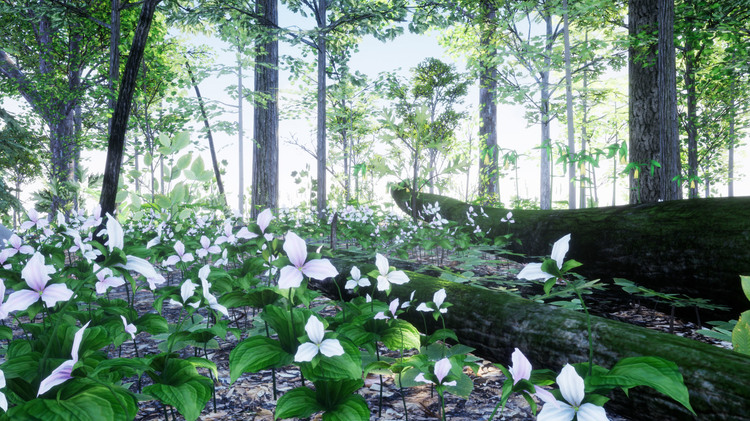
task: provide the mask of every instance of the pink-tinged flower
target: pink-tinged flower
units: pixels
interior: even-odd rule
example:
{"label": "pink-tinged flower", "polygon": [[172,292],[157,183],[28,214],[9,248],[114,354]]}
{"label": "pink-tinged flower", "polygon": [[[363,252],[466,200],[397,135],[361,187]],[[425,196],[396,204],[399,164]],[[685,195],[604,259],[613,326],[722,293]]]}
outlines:
{"label": "pink-tinged flower", "polygon": [[75,365],[78,361],[78,355],[84,331],[88,326],[90,322],[88,322],[75,333],[71,353],[71,359],[64,362],[59,366],[47,377],[41,381],[37,396],[39,396],[46,392],[55,386],[63,383],[67,380],[72,378],[72,372]]}
{"label": "pink-tinged flower", "polygon": [[325,332],[323,323],[315,316],[310,316],[305,327],[306,332],[310,341],[300,345],[295,355],[294,360],[298,362],[310,362],[319,352],[328,357],[343,355],[345,351],[337,339],[324,339]]}
{"label": "pink-tinged flower", "polygon": [[46,284],[52,278],[48,275],[55,273],[55,268],[51,265],[45,265],[44,258],[41,254],[37,252],[28,261],[22,271],[22,277],[26,282],[30,289],[19,290],[10,294],[5,305],[5,309],[7,313],[24,310],[40,299],[42,299],[48,307],[54,306],[56,302],[69,300],[75,294],[64,284]]}
{"label": "pink-tinged flower", "polygon": [[378,312],[374,317],[374,319],[381,319],[386,320],[391,318],[396,319],[397,317],[396,313],[399,307],[399,299],[397,298],[393,300],[392,300],[389,305],[389,312],[390,316],[385,314],[384,312]]}
{"label": "pink-tinged flower", "polygon": [[235,245],[237,242],[237,237],[233,234],[232,230],[232,226],[230,222],[226,221],[223,228],[224,230],[224,235],[218,236],[214,243],[218,245],[225,243],[229,243],[231,245]]}
{"label": "pink-tinged flower", "polygon": [[[518,279],[537,280],[546,280],[555,276],[542,271],[542,263],[529,263],[517,275]],[[572,234],[567,234],[555,242],[552,249],[551,258],[556,261],[558,269],[562,269],[564,258],[569,249],[569,242]]]}
{"label": "pink-tinged flower", "polygon": [[[443,381],[450,372],[451,368],[451,361],[447,358],[443,358],[435,363],[433,371],[435,379],[436,379],[438,384],[445,386],[457,386],[457,381],[455,380],[443,383]],[[415,378],[415,381],[426,383],[436,383],[426,378],[423,373],[419,373]]]}
{"label": "pink-tinged flower", "polygon": [[413,290],[410,295],[410,296],[409,300],[408,300],[403,303],[402,303],[400,307],[403,309],[408,308],[411,304],[411,302],[413,299],[416,291],[414,290]]}
{"label": "pink-tinged flower", "polygon": [[21,231],[27,230],[34,226],[38,229],[42,229],[47,226],[48,223],[46,219],[40,217],[36,210],[32,208],[27,214],[29,220],[22,223],[20,227]]}
{"label": "pink-tinged flower", "polygon": [[115,249],[113,248],[118,248],[122,250],[124,246],[124,235],[122,227],[115,217],[108,213],[106,226],[108,241],[104,244],[107,245],[111,253]]}
{"label": "pink-tinged flower", "polygon": [[203,235],[200,240],[201,248],[196,251],[196,255],[197,254],[199,258],[203,258],[210,254],[216,254],[221,252],[221,248],[216,245],[211,245],[210,239],[207,236]]}
{"label": "pink-tinged flower", "polygon": [[24,245],[22,240],[17,234],[12,234],[7,243],[8,247],[6,250],[8,250],[8,257],[13,256],[18,253],[25,254],[31,254],[35,252],[34,248],[28,245]]}
{"label": "pink-tinged flower", "polygon": [[238,232],[236,235],[237,238],[244,239],[252,239],[258,237],[258,235],[248,230],[247,227],[242,227]]}
{"label": "pink-tinged flower", "polygon": [[94,270],[96,273],[97,281],[95,287],[97,294],[102,294],[106,292],[110,287],[118,287],[125,284],[125,280],[121,277],[115,277],[111,269],[106,268],[99,270],[98,265],[94,264]]}
{"label": "pink-tinged flower", "polygon": [[293,232],[289,232],[285,237],[283,248],[289,258],[291,265],[286,266],[281,269],[278,285],[280,289],[295,288],[299,287],[303,279],[303,275],[319,280],[337,276],[338,272],[328,259],[316,259],[306,262],[307,256],[307,248],[304,240],[303,240]]}
{"label": "pink-tinged flower", "polygon": [[184,244],[179,240],[175,243],[174,248],[177,254],[172,256],[168,257],[164,264],[167,266],[172,266],[180,262],[185,262],[185,263],[193,261],[195,259],[191,253],[186,253]]}
{"label": "pink-tinged flower", "polygon": [[82,224],[80,229],[83,231],[89,228],[99,226],[101,223],[101,205],[97,204],[94,209],[91,216],[88,217],[86,221]]}
{"label": "pink-tinged flower", "polygon": [[509,211],[504,218],[501,218],[501,222],[506,222],[510,224],[514,223],[516,222],[512,219],[513,217],[513,216],[512,212]]}
{"label": "pink-tinged flower", "polygon": [[157,273],[153,266],[147,260],[134,256],[128,255],[127,258],[126,264],[116,264],[115,267],[119,267],[128,270],[137,272],[145,277],[151,290],[156,289],[156,286],[167,281],[161,274]]}
{"label": "pink-tinged flower", "polygon": [[222,253],[221,258],[216,260],[213,265],[214,267],[218,267],[225,266],[228,264],[228,250],[224,249]]}
{"label": "pink-tinged flower", "polygon": [[183,303],[187,302],[189,298],[193,296],[196,288],[196,284],[189,279],[188,278],[181,286],[180,290]]}
{"label": "pink-tinged flower", "polygon": [[566,364],[556,379],[562,395],[566,402],[556,401],[557,405],[546,403],[538,415],[537,420],[542,421],[570,421],[577,417],[578,420],[585,421],[608,421],[604,408],[590,403],[581,404],[585,395],[585,390],[584,381],[570,364]]}
{"label": "pink-tinged flower", "polygon": [[[531,364],[522,352],[516,347],[511,357],[512,363],[509,369],[514,385],[523,380],[530,380],[532,369]],[[534,385],[534,392],[541,400],[554,406],[558,406],[557,401],[551,393],[539,386]]]}
{"label": "pink-tinged flower", "polygon": [[201,281],[202,285],[203,295],[209,305],[210,308],[223,314],[227,317],[229,317],[228,310],[226,307],[218,303],[218,301],[216,297],[210,293],[210,289],[211,285],[207,280],[208,276],[210,272],[210,266],[204,265],[199,271],[199,277]]}
{"label": "pink-tinged flower", "polygon": [[345,283],[345,289],[352,290],[357,287],[366,287],[371,285],[371,284],[368,278],[362,278],[360,270],[355,266],[353,266],[350,272],[352,278]]}
{"label": "pink-tinged flower", "polygon": [[271,241],[273,238],[273,234],[269,233],[265,233],[265,231],[274,217],[270,209],[266,209],[261,212],[258,216],[256,221],[260,229],[263,234],[266,241]]}
{"label": "pink-tinged flower", "polygon": [[125,332],[130,334],[132,339],[135,339],[136,334],[137,330],[136,326],[131,323],[131,324],[128,323],[125,317],[121,315],[121,318],[123,322]]}
{"label": "pink-tinged flower", "polygon": [[443,314],[447,313],[447,307],[443,307],[444,301],[447,296],[445,289],[440,289],[433,294],[433,300],[428,306],[428,303],[420,303],[416,309],[417,311],[426,312],[438,311]]}
{"label": "pink-tinged flower", "polygon": [[102,254],[100,250],[93,247],[90,243],[92,239],[93,232],[90,232],[88,236],[85,240],[81,238],[80,234],[76,231],[72,230],[68,230],[67,234],[73,237],[74,245],[68,250],[72,253],[78,251],[89,263],[96,258]]}
{"label": "pink-tinged flower", "polygon": [[10,253],[7,249],[3,249],[0,253],[0,264],[4,270],[5,269],[11,270],[12,266],[10,263],[6,264],[7,259],[10,257]]}
{"label": "pink-tinged flower", "polygon": [[[6,397],[4,393],[0,392],[0,408],[1,408],[5,411],[7,411],[8,407],[8,405]],[[0,370],[0,389],[1,389],[5,388],[6,384],[4,373]]]}
{"label": "pink-tinged flower", "polygon": [[[8,312],[6,308],[6,304],[2,303],[0,303],[0,320],[4,319],[8,316]],[[0,302],[5,299],[5,294],[6,288],[2,279],[0,279]]]}
{"label": "pink-tinged flower", "polygon": [[389,272],[390,268],[388,260],[382,255],[378,253],[376,256],[376,265],[380,274],[377,278],[377,289],[380,291],[385,291],[389,289],[391,283],[399,285],[407,283],[409,279],[407,275],[403,271],[397,270]]}

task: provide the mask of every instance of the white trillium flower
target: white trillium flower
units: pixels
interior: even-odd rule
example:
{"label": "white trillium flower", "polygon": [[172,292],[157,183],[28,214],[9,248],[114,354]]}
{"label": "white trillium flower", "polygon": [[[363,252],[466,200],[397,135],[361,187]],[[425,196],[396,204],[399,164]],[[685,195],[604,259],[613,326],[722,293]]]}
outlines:
{"label": "white trillium flower", "polygon": [[[542,263],[529,263],[517,275],[518,279],[537,280],[546,280],[555,276],[542,271]],[[552,249],[551,258],[556,261],[558,269],[562,269],[564,259],[569,249],[569,242],[572,234],[567,234],[555,242]]]}
{"label": "white trillium flower", "polygon": [[[521,380],[530,380],[532,368],[531,364],[522,352],[516,347],[511,357],[512,364],[509,370],[513,379],[513,385],[517,384]],[[559,406],[558,402],[550,392],[537,385],[534,385],[535,391],[534,393],[543,401],[556,407]]]}
{"label": "white trillium flower", "polygon": [[307,256],[307,247],[305,241],[292,232],[286,234],[283,248],[292,264],[281,268],[278,284],[280,289],[295,288],[300,286],[304,275],[314,279],[321,280],[331,277],[337,276],[338,272],[328,259],[315,259],[306,262]]}
{"label": "white trillium flower", "polygon": [[353,266],[350,272],[352,279],[348,280],[345,285],[345,289],[350,290],[354,289],[356,287],[366,287],[371,285],[371,284],[368,278],[362,278],[360,270],[355,266]]}
{"label": "white trillium flower", "polygon": [[408,276],[401,270],[397,270],[389,272],[390,266],[386,257],[378,253],[376,256],[376,265],[380,274],[377,278],[377,289],[380,291],[385,291],[389,289],[391,283],[399,285],[407,283],[409,280]]}
{"label": "white trillium flower", "polygon": [[64,362],[59,366],[47,377],[41,381],[37,397],[48,391],[55,386],[63,383],[67,380],[72,378],[72,372],[75,365],[78,361],[78,354],[84,332],[90,322],[90,320],[78,330],[74,336],[71,353],[71,359]]}
{"label": "white trillium flower", "polygon": [[556,380],[560,388],[560,392],[566,402],[557,401],[557,406],[546,403],[538,415],[537,420],[542,421],[572,421],[576,416],[579,421],[608,421],[604,408],[590,403],[581,404],[584,398],[585,392],[584,381],[570,364],[566,364],[558,376]]}
{"label": "white trillium flower", "polygon": [[174,244],[174,249],[177,255],[173,255],[167,258],[164,264],[167,266],[173,266],[179,262],[183,262],[187,263],[192,261],[195,259],[191,253],[186,253],[184,244],[179,240]]}
{"label": "white trillium flower", "polygon": [[389,310],[390,316],[387,315],[383,312],[378,312],[374,317],[374,319],[381,319],[386,320],[391,318],[395,319],[397,318],[396,313],[399,307],[399,300],[397,297],[396,299],[392,300],[390,304],[389,305]]}
{"label": "white trillium flower", "polygon": [[310,341],[300,345],[295,355],[294,360],[298,362],[310,362],[319,352],[328,357],[343,355],[345,352],[338,339],[324,339],[325,332],[323,323],[316,316],[311,316],[306,324],[305,329]]}
{"label": "white trillium flower", "polygon": [[[6,397],[4,393],[0,392],[0,408],[1,408],[5,411],[7,411],[8,407],[8,405]],[[5,388],[6,384],[4,373],[0,370],[0,389],[1,389]]]}
{"label": "white trillium flower", "polygon": [[124,330],[129,334],[130,334],[132,339],[135,339],[135,335],[137,331],[137,329],[133,323],[129,324],[124,316],[120,315],[124,325]]}
{"label": "white trillium flower", "polygon": [[[443,383],[443,381],[450,372],[451,366],[450,360],[447,358],[443,358],[435,363],[434,370],[434,375],[437,380],[438,384],[446,386],[456,386],[457,382],[455,380]],[[419,373],[414,380],[419,382],[435,384],[430,380],[425,378],[423,373]]]}
{"label": "white trillium flower", "polygon": [[111,287],[118,287],[125,284],[125,280],[121,277],[114,277],[112,270],[108,268],[104,268],[100,270],[98,265],[94,263],[94,270],[96,273],[97,281],[95,285],[96,293],[99,294],[103,294]]}
{"label": "white trillium flower", "polygon": [[16,291],[10,294],[4,307],[6,313],[25,310],[30,306],[39,300],[43,300],[48,307],[53,307],[58,301],[67,301],[73,296],[74,292],[63,283],[46,284],[52,278],[48,275],[55,273],[55,268],[51,265],[45,265],[44,257],[37,251],[28,261],[22,270],[21,275],[30,289],[24,289]]}
{"label": "white trillium flower", "polygon": [[108,213],[106,227],[108,239],[105,245],[107,245],[111,253],[115,248],[123,249],[124,245],[124,235],[122,227],[115,217]]}
{"label": "white trillium flower", "polygon": [[217,254],[221,252],[221,248],[216,245],[211,245],[210,239],[204,235],[200,239],[201,248],[196,251],[196,255],[197,254],[199,258],[203,258],[210,254]]}
{"label": "white trillium flower", "polygon": [[161,274],[157,273],[153,266],[146,260],[139,257],[128,255],[127,258],[126,264],[116,264],[115,267],[119,267],[128,270],[137,272],[145,277],[151,290],[156,289],[156,286],[167,281]]}
{"label": "white trillium flower", "polygon": [[209,307],[216,311],[221,313],[227,317],[229,317],[228,309],[224,306],[218,303],[217,299],[214,295],[210,293],[210,289],[211,285],[207,280],[208,276],[210,272],[210,265],[204,265],[199,271],[199,277],[202,283],[203,295],[209,305]]}

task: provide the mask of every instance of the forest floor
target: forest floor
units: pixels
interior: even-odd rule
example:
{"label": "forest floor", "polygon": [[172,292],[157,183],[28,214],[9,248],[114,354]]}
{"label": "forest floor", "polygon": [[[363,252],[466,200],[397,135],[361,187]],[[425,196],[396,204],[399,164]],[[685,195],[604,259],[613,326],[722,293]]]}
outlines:
{"label": "forest floor", "polygon": [[[217,364],[219,376],[216,382],[216,399],[209,402],[201,415],[200,420],[272,420],[276,401],[273,395],[273,379],[271,370],[244,374],[234,383],[230,385],[229,364],[229,354],[238,341],[233,335],[218,340],[219,349],[208,349],[206,357]],[[371,410],[371,420],[439,420],[438,398],[429,385],[399,390],[392,377],[383,376],[381,393],[381,377],[371,374],[365,381],[365,386],[358,392],[366,399]],[[477,362],[480,368],[477,373],[467,372],[474,382],[474,390],[468,399],[446,394],[446,412],[448,419],[456,421],[473,421],[489,419],[499,401],[502,383],[506,380],[501,371],[490,361],[481,359]],[[682,336],[724,347],[728,345],[696,333],[698,326],[691,322],[685,322],[651,308],[630,302],[620,302],[615,305],[611,299],[603,300],[592,300],[591,311],[599,315]],[[494,420],[535,420],[528,404],[521,396],[513,395],[502,413],[496,414]],[[275,371],[278,397],[284,392],[303,385],[299,370],[294,366]],[[140,411],[136,419],[140,421],[165,419],[163,404],[154,401],[141,402]],[[139,313],[153,311],[151,294],[143,290],[136,296]],[[143,335],[143,339],[137,337],[140,354],[158,352],[156,343],[146,339],[147,335]],[[334,302],[321,298],[315,304],[327,306],[327,311],[333,312],[337,309]],[[502,266],[511,275],[521,267],[515,263],[503,262]],[[176,319],[177,311],[165,305],[164,317]],[[629,419],[609,412],[608,418],[613,421],[625,421]],[[133,353],[132,343],[123,346],[123,356]],[[498,271],[497,266],[476,270]],[[316,415],[309,420],[320,420],[322,416]],[[178,413],[176,419],[183,419]],[[402,399],[403,392],[406,410]]]}

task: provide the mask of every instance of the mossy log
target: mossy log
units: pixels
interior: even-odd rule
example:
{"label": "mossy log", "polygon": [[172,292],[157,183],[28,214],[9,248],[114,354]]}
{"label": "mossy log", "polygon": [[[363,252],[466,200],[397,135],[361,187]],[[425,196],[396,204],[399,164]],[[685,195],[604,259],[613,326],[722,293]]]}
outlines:
{"label": "mossy log", "polygon": [[[455,331],[460,342],[476,349],[476,355],[509,366],[512,352],[515,346],[522,350],[536,368],[548,368],[558,372],[565,363],[585,362],[588,357],[588,342],[585,314],[527,300],[511,294],[446,281],[413,272],[407,272],[411,282],[400,286],[394,285],[389,299],[396,297],[407,300],[412,291],[416,291],[412,309],[399,317],[410,321],[421,330],[425,327],[424,317],[413,310],[419,302],[431,301],[433,293],[440,288],[445,288],[448,302],[453,303],[445,316],[446,327]],[[636,420],[723,420],[750,421],[750,389],[746,386],[750,375],[750,357],[731,351],[688,339],[592,315],[592,334],[594,346],[594,363],[609,368],[622,358],[634,356],[658,356],[675,362],[680,369],[690,394],[690,402],[697,415],[693,415],[678,403],[650,388],[638,387],[631,390],[628,397],[617,390],[605,408]],[[365,273],[374,268],[371,263],[375,259],[349,256],[332,260],[342,274],[335,280],[316,282],[312,285],[332,297],[339,297],[336,284],[344,292],[345,277],[354,263]],[[427,334],[437,327],[428,316]]]}
{"label": "mossy log", "polygon": [[[625,278],[651,289],[667,293],[680,293],[692,297],[709,299],[713,303],[730,307],[732,313],[718,314],[722,318],[735,317],[750,306],[741,288],[739,275],[750,274],[750,197],[683,200],[644,204],[571,210],[512,210],[515,223],[510,224],[500,221],[510,210],[484,207],[487,217],[479,216],[473,218],[491,237],[511,233],[521,242],[508,244],[509,251],[522,254],[527,257],[507,256],[520,261],[536,260],[535,256],[549,256],[553,242],[571,232],[570,249],[566,257],[584,264],[575,271],[591,279]],[[441,217],[463,224],[468,222],[467,215],[470,204],[442,196],[427,194],[418,194],[416,203],[419,211],[426,204],[439,203]],[[394,189],[392,195],[398,205],[407,212],[406,203],[410,202],[411,194],[402,189]]]}

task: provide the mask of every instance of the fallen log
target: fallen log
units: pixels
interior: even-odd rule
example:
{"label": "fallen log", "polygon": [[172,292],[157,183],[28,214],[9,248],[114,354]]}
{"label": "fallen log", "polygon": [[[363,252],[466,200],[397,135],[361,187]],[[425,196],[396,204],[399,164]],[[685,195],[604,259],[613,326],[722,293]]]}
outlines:
{"label": "fallen log", "polygon": [[[714,421],[725,420],[750,421],[750,388],[745,387],[750,376],[750,357],[731,351],[688,339],[592,315],[592,335],[594,339],[594,363],[606,367],[611,367],[620,359],[632,356],[658,356],[675,362],[680,369],[690,394],[690,402],[697,415],[693,415],[675,401],[648,388],[638,387],[631,390],[628,397],[618,391],[604,408],[636,420],[696,420]],[[416,289],[413,308],[420,302],[432,300],[433,292],[445,287],[448,302],[453,304],[445,316],[446,327],[455,331],[460,342],[476,349],[475,354],[495,362],[510,365],[512,351],[516,347],[522,350],[536,368],[548,368],[558,372],[565,363],[585,362],[588,357],[588,344],[585,314],[534,302],[506,293],[453,283],[408,271],[410,282],[403,285],[394,285],[390,298],[399,297],[404,301]],[[339,297],[339,288],[343,293],[345,279],[352,265],[357,265],[365,274],[373,269],[374,257],[349,255],[331,260],[342,274],[336,280],[316,281],[310,285],[332,297]],[[424,325],[424,317],[412,310],[398,316],[411,322],[421,330]],[[428,333],[439,327],[428,318]]]}
{"label": "fallen log", "polygon": [[[742,291],[739,275],[750,274],[750,197],[681,200],[621,206],[570,210],[512,210],[514,223],[501,222],[509,210],[484,207],[487,217],[479,216],[473,218],[490,237],[512,233],[520,242],[511,242],[507,247],[511,252],[523,253],[526,257],[508,255],[509,259],[525,262],[550,254],[552,243],[566,234],[571,233],[570,249],[566,257],[584,263],[575,271],[591,279],[625,278],[638,284],[660,292],[684,294],[691,297],[709,299],[712,303],[730,307],[730,313],[709,311],[712,316],[724,318],[735,317],[750,306]],[[441,217],[463,224],[468,222],[467,213],[471,205],[448,197],[419,193],[415,204],[422,213],[425,205],[439,203]],[[392,195],[399,207],[407,212],[412,195],[403,189],[392,189]],[[478,213],[479,206],[473,206]]]}

